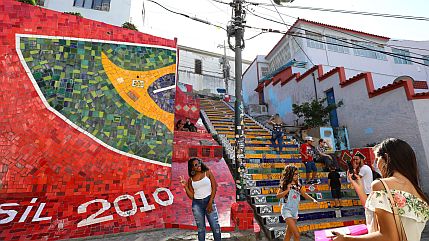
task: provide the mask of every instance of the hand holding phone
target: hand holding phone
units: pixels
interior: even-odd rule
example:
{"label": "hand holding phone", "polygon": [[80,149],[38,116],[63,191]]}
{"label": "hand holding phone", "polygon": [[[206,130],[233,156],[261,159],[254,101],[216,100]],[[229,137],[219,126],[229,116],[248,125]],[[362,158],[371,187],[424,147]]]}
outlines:
{"label": "hand holding phone", "polygon": [[349,160],[347,162],[348,170],[349,174],[350,173],[353,180],[356,180],[357,178],[354,172],[354,170],[353,166]]}

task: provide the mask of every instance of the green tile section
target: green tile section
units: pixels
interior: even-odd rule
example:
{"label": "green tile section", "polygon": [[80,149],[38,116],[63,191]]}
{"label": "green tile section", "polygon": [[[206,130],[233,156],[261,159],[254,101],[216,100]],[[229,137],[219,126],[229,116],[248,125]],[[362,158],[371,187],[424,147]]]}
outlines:
{"label": "green tile section", "polygon": [[50,105],[60,113],[80,127],[108,145],[125,152],[163,163],[170,163],[172,155],[172,145],[173,135],[163,123],[145,116],[138,112],[126,103],[119,95],[105,73],[101,61],[101,53],[104,52],[116,64],[124,69],[141,71],[152,70],[175,64],[176,58],[176,52],[172,50],[150,47],[72,40],[21,37],[19,46],[26,62],[41,91]]}

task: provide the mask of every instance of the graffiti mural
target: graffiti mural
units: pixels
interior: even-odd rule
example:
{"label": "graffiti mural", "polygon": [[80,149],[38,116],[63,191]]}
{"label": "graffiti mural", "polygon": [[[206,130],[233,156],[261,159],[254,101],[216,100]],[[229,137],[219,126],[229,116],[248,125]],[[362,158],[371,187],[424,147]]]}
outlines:
{"label": "graffiti mural", "polygon": [[174,200],[171,189],[171,167],[173,136],[176,69],[176,41],[165,39],[118,27],[9,0],[0,2],[4,17],[0,24],[2,43],[0,47],[0,123],[0,240],[55,240],[142,230],[164,227]]}

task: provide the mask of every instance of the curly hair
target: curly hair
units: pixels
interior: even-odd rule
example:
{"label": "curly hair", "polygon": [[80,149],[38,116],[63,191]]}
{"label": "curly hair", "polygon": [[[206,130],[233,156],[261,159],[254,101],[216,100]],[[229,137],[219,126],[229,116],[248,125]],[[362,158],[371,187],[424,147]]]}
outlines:
{"label": "curly hair", "polygon": [[196,157],[193,157],[188,160],[188,173],[189,177],[193,177],[195,175],[195,171],[193,171],[193,162],[196,160],[200,162],[201,166],[201,171],[204,172],[208,171],[209,169],[203,162],[202,160]]}
{"label": "curly hair", "polygon": [[283,191],[286,190],[287,186],[293,181],[293,177],[296,170],[297,172],[298,168],[296,166],[290,165],[286,165],[282,173],[280,183],[280,187]]}

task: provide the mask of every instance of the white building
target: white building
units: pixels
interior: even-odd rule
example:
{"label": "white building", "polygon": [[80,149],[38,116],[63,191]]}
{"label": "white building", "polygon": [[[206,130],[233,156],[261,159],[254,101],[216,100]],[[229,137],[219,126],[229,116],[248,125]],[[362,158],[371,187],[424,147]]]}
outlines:
{"label": "white building", "polygon": [[[421,183],[425,191],[429,193],[429,137],[429,100],[428,81],[429,68],[422,64],[429,64],[429,41],[395,41],[388,38],[375,35],[299,19],[266,57],[258,56],[245,73],[243,79],[243,90],[246,104],[266,104],[269,114],[278,113],[287,124],[295,124],[297,117],[292,110],[292,105],[310,101],[316,98],[327,98],[327,103],[337,103],[342,100],[344,105],[331,113],[330,118],[332,127],[347,127],[351,148],[357,148],[379,142],[385,138],[392,137],[403,139],[411,145],[416,152]],[[342,39],[370,47],[376,51],[360,48],[352,44],[345,44],[338,39]],[[389,53],[399,53],[399,56],[390,56]],[[269,69],[265,77],[260,73]]]}
{"label": "white building", "polygon": [[144,12],[144,0],[60,0],[44,0],[43,6],[49,9],[62,12],[79,12],[83,17],[94,20],[99,21],[118,26],[122,26],[123,23],[130,22],[134,24],[139,30],[143,30]]}
{"label": "white building", "polygon": [[[405,75],[412,77],[415,81],[429,81],[429,67],[420,64],[429,65],[429,41],[390,40],[390,38],[310,21],[299,18],[282,38],[265,57],[258,56],[254,62],[259,68],[259,76],[255,74],[250,74],[250,70],[257,67],[251,66],[244,76],[243,88],[247,95],[255,97],[251,90],[256,88],[262,78],[261,73],[267,64],[269,69],[268,73],[279,71],[281,66],[294,59],[300,63],[307,63],[303,68],[294,68],[294,72],[303,72],[315,65],[322,65],[326,71],[342,65],[346,70],[346,77],[351,77],[362,72],[371,72],[374,80],[375,88],[379,88],[393,82],[397,77]],[[263,100],[263,97],[257,98],[245,99],[246,104],[259,104],[258,100]],[[396,57],[380,52],[384,52],[402,55]],[[427,89],[415,90],[421,92],[427,91]],[[377,51],[372,51],[364,48],[366,47]]]}
{"label": "white building", "polygon": [[[223,72],[222,59],[224,55],[206,51],[184,46],[179,46],[178,49],[179,54],[178,79],[179,82],[192,85],[194,90],[204,93],[219,94],[218,90],[225,90],[225,81]],[[228,82],[228,94],[235,97],[235,59],[231,57],[227,56],[227,60],[230,67]],[[242,70],[247,69],[251,62],[246,60],[242,60]]]}

